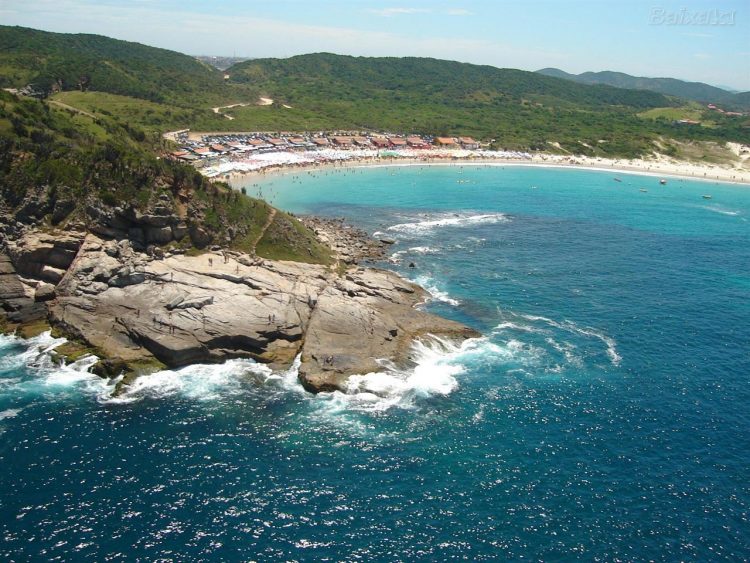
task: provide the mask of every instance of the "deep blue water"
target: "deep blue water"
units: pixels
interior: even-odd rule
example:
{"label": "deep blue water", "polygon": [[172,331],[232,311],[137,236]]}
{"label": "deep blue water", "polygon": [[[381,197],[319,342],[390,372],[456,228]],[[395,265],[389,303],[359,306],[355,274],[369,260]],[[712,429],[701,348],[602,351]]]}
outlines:
{"label": "deep blue water", "polygon": [[656,178],[588,171],[467,166],[360,169],[268,177],[262,195],[292,212],[346,217],[351,223],[396,239],[390,267],[430,288],[435,298],[426,308],[477,327],[486,337],[462,346],[415,348],[416,370],[367,376],[352,382],[352,394],[308,395],[296,384],[294,371],[278,375],[250,362],[234,361],[222,366],[198,366],[145,378],[123,401],[111,401],[107,383],[85,373],[86,362],[60,370],[39,349],[55,344],[46,336],[28,342],[0,338],[0,558],[7,560],[411,560],[484,559],[585,560],[748,560],[750,548],[750,188],[674,179],[661,187]]}

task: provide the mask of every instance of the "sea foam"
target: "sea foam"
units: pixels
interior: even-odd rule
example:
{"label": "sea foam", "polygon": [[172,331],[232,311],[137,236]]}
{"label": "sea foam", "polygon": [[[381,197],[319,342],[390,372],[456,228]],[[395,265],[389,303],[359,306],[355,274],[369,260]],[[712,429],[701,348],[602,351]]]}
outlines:
{"label": "sea foam", "polygon": [[390,226],[388,230],[392,232],[402,233],[408,235],[422,235],[431,233],[437,229],[447,227],[468,227],[483,224],[489,224],[505,222],[509,221],[508,215],[500,213],[478,214],[454,213],[444,213],[424,220],[402,223]]}
{"label": "sea foam", "polygon": [[440,288],[438,282],[429,276],[427,275],[420,275],[415,278],[414,282],[426,290],[429,294],[432,300],[445,303],[454,306],[458,306],[461,304],[459,300],[453,298],[444,290]]}

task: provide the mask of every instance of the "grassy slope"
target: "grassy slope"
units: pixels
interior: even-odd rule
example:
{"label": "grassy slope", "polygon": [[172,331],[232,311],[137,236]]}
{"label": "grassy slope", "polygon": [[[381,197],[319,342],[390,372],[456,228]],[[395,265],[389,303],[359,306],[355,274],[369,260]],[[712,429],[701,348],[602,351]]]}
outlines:
{"label": "grassy slope", "polygon": [[[203,227],[215,241],[244,251],[248,240],[256,240],[268,218],[271,208],[264,202],[247,197],[223,184],[208,181],[192,168],[158,158],[155,151],[160,149],[158,137],[152,139],[140,130],[108,118],[94,118],[31,99],[21,99],[0,91],[0,197],[9,211],[29,222],[52,227],[52,217],[62,202],[68,202],[64,216],[54,222],[62,227],[73,221],[91,222],[90,207],[133,206],[145,210],[166,199],[173,210],[190,224]],[[283,232],[264,241],[264,253],[307,262],[331,263],[330,251],[316,246],[310,254],[307,241],[313,240],[313,234],[296,221],[289,219],[288,239]],[[26,218],[23,211],[30,200],[45,203],[33,206],[41,210]]]}

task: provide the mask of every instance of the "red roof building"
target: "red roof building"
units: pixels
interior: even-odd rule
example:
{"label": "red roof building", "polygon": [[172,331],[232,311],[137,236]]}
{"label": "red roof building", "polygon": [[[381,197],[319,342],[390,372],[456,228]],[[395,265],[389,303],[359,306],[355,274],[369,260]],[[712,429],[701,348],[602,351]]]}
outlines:
{"label": "red roof building", "polygon": [[407,137],[406,141],[409,146],[413,148],[426,148],[430,146],[425,140],[420,137],[416,136]]}
{"label": "red roof building", "polygon": [[440,137],[436,137],[434,143],[434,144],[440,147],[445,148],[455,148],[458,146],[454,138]]}

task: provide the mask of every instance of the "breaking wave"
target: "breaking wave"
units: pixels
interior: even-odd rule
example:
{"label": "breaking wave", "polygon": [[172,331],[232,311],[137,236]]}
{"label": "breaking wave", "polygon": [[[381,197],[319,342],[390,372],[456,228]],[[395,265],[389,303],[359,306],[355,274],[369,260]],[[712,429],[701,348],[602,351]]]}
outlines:
{"label": "breaking wave", "polygon": [[[452,394],[459,388],[460,377],[468,372],[480,376],[501,365],[507,374],[518,372],[528,375],[555,374],[585,366],[591,358],[606,357],[612,366],[619,366],[621,359],[614,339],[591,327],[578,325],[569,320],[557,321],[546,317],[514,313],[501,313],[503,318],[487,336],[457,343],[432,335],[413,342],[408,366],[397,366],[386,360],[378,361],[382,369],[377,372],[351,376],[344,391],[309,395],[298,381],[300,357],[285,371],[274,371],[268,366],[245,359],[230,360],[220,364],[198,364],[139,377],[119,394],[114,393],[120,378],[107,380],[89,372],[98,359],[92,355],[66,365],[54,362],[52,352],[66,340],[53,338],[49,332],[28,340],[0,336],[0,397],[47,396],[73,392],[90,396],[102,404],[125,405],[148,399],[155,400],[178,398],[199,402],[213,401],[235,397],[287,398],[295,396],[310,404],[314,412],[334,414],[344,411],[383,411],[393,408],[412,409],[422,401]],[[0,413],[0,420],[14,418],[21,410],[12,404]],[[459,304],[435,287],[431,290],[447,303]],[[416,280],[430,290],[432,279],[425,278]]]}
{"label": "breaking wave", "polygon": [[29,373],[29,375],[0,378],[0,396],[30,396],[52,394],[64,394],[73,391],[81,391],[93,395],[107,394],[113,389],[114,381],[102,379],[89,371],[99,359],[92,355],[85,356],[74,362],[68,363],[56,361],[52,353],[58,347],[67,342],[64,338],[54,338],[49,331],[27,340],[13,336],[0,336],[0,375]]}
{"label": "breaking wave", "polygon": [[478,214],[444,213],[429,219],[419,221],[402,223],[391,226],[386,230],[411,235],[421,235],[430,233],[437,229],[445,227],[464,227],[473,226],[481,224],[489,224],[505,222],[510,220],[507,215],[500,213]]}
{"label": "breaking wave", "polygon": [[383,371],[351,376],[348,380],[346,391],[322,394],[326,400],[325,408],[329,413],[349,410],[376,411],[384,411],[394,407],[405,408],[413,408],[419,400],[448,395],[454,392],[459,386],[457,376],[463,374],[472,361],[491,353],[496,346],[484,338],[469,339],[459,344],[434,336],[428,336],[413,343],[410,358],[410,365],[406,368],[400,368],[388,361],[379,361]]}
{"label": "breaking wave", "polygon": [[434,279],[427,275],[420,275],[415,278],[414,282],[426,290],[429,294],[432,300],[442,302],[454,306],[458,306],[462,303],[458,300],[453,298],[444,290],[440,288],[438,283]]}
{"label": "breaking wave", "polygon": [[234,396],[244,396],[258,389],[305,392],[297,381],[300,360],[299,355],[288,370],[275,372],[269,367],[249,359],[240,359],[228,360],[220,364],[196,364],[173,370],[165,370],[152,374],[139,377],[119,395],[107,398],[106,402],[112,404],[127,404],[146,399],[162,399],[176,397],[197,401],[213,401]]}
{"label": "breaking wave", "polygon": [[610,364],[615,367],[620,365],[622,358],[617,350],[617,343],[613,338],[594,328],[586,326],[580,326],[569,320],[558,321],[542,316],[512,313],[508,313],[512,319],[503,321],[495,327],[493,333],[500,335],[511,333],[526,333],[534,336],[546,344],[543,348],[549,360],[547,367],[549,371],[558,372],[568,367],[583,367],[586,357],[598,355],[603,352]]}

